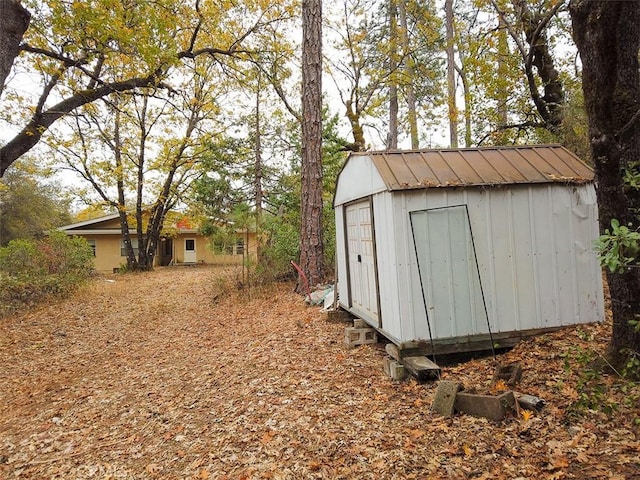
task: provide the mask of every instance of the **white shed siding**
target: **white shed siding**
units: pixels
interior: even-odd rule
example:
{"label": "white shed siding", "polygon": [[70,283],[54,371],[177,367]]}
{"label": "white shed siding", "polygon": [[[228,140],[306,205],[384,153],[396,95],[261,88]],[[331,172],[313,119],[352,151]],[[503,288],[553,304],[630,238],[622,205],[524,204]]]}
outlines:
{"label": "white shed siding", "polygon": [[391,207],[392,194],[387,191],[373,196],[373,203],[376,245],[380,304],[380,314],[381,328],[386,331],[390,327],[389,333],[393,340],[400,337],[395,335],[393,328],[397,325],[399,316],[398,276],[401,272],[397,265],[396,238],[397,229]]}
{"label": "white shed siding", "polygon": [[[536,329],[603,320],[601,279],[591,244],[597,236],[595,196],[591,185],[567,186],[556,184],[509,188],[435,189],[417,190],[394,195],[387,192],[374,196],[381,304],[382,329],[394,341],[428,340],[429,336],[408,212],[456,205],[467,205],[491,329],[496,332]],[[455,319],[455,325],[431,323],[434,339],[471,335],[479,332],[483,327],[476,318],[472,324],[470,319]],[[441,240],[447,241],[444,232]]]}
{"label": "white shed siding", "polygon": [[334,206],[340,205],[367,197],[373,194],[387,190],[387,188],[379,173],[369,158],[365,156],[357,156],[352,158],[345,165],[339,176],[351,180],[348,182],[338,182],[334,198]]}
{"label": "white shed siding", "polygon": [[460,331],[472,335],[489,333],[479,280],[478,271],[466,206],[461,204],[450,207],[411,212],[413,238],[415,243],[421,283],[424,288],[424,301],[428,306],[428,317],[433,335],[438,338],[456,337]]}
{"label": "white shed siding", "polygon": [[[352,155],[339,175],[335,197],[339,303],[381,330],[391,340],[399,344],[430,340],[410,222],[410,212],[465,205],[468,211],[487,313],[477,303],[478,286],[470,285],[466,291],[473,300],[466,307],[454,304],[444,308],[447,299],[455,298],[452,289],[464,276],[460,270],[455,272],[443,261],[423,268],[424,287],[432,300],[436,289],[444,319],[430,318],[433,339],[461,338],[487,332],[487,319],[493,333],[530,330],[604,320],[601,274],[592,244],[598,235],[596,198],[593,185],[588,178],[562,176],[566,181],[509,184],[437,186],[425,181],[423,186],[403,187],[408,169],[422,174],[410,152],[405,162],[394,163],[396,157],[378,165],[367,155]],[[354,309],[349,298],[349,264],[345,213],[347,208],[361,201],[371,201],[373,220],[378,288],[376,292],[368,292],[371,303],[379,295],[378,317]],[[431,230],[422,232],[425,244],[431,242],[437,259],[449,255],[452,220],[428,214],[424,217]],[[457,268],[471,270],[468,261],[457,264]],[[461,241],[456,247],[469,250]],[[457,231],[461,233],[459,216]]]}

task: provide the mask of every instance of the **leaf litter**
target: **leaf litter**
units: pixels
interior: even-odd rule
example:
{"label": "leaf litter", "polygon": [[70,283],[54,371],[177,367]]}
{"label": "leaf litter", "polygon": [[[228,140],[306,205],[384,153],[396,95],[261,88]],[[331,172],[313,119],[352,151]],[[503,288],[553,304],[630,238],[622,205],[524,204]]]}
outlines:
{"label": "leaf litter", "polygon": [[[498,358],[500,363],[520,362],[525,369],[519,391],[544,398],[547,406],[540,412],[525,411],[499,424],[462,414],[446,420],[429,412],[437,383],[394,382],[382,372],[383,345],[363,346],[348,351],[343,344],[344,324],[329,322],[319,308],[306,306],[288,283],[241,290],[222,289],[224,272],[209,268],[167,268],[148,273],[99,278],[69,298],[0,320],[0,479],[15,479],[591,479],[640,479],[640,431],[635,420],[640,417],[638,385],[621,392],[614,379],[603,375],[609,401],[618,406],[609,416],[597,409],[586,409],[570,416],[570,406],[585,394],[580,392],[581,366],[575,361],[576,348],[605,350],[610,324],[584,325],[528,340]],[[478,358],[443,369],[443,379],[453,379],[477,390],[491,392],[495,364],[491,358]]]}

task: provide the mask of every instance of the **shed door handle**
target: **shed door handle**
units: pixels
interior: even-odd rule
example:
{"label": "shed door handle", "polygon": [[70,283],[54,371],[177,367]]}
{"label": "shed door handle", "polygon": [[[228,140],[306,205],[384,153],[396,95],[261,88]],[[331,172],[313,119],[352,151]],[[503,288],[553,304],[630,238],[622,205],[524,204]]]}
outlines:
{"label": "shed door handle", "polygon": [[362,259],[360,254],[358,254],[357,256],[357,260],[360,264],[362,261]]}

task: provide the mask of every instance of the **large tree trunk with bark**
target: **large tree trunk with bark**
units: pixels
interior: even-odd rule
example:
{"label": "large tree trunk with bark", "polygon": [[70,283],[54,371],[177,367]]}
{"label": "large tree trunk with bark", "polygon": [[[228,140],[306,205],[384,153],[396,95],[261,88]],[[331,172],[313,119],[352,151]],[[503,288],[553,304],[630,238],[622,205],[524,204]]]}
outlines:
{"label": "large tree trunk with bark", "polygon": [[[324,276],[324,252],[322,226],[322,108],[321,85],[322,63],[322,0],[303,0],[302,7],[303,29],[302,62],[302,192],[301,207],[301,249],[300,266],[307,276],[310,284],[314,285],[321,282]],[[298,291],[302,290],[302,283],[298,281]]]}
{"label": "large tree trunk with bark", "polygon": [[[570,9],[573,25],[573,35],[580,54],[583,66],[583,88],[586,108],[588,116],[590,141],[596,175],[600,227],[601,231],[611,227],[611,219],[617,219],[623,225],[630,224],[636,229],[640,223],[637,212],[640,205],[636,192],[629,191],[623,181],[623,170],[640,160],[640,77],[638,57],[640,49],[640,1],[615,1],[571,0]],[[640,268],[630,268],[621,273],[607,272],[613,315],[613,331],[608,353],[609,359],[616,368],[623,367],[631,355],[640,353],[640,331],[628,322],[637,320],[640,313]]]}
{"label": "large tree trunk with bark", "polygon": [[[559,2],[544,15],[532,12],[528,5],[526,0],[512,0],[528,43],[530,47],[525,60],[525,69],[532,98],[540,115],[551,132],[556,133],[563,120],[563,108],[565,101],[563,85],[558,71],[555,67],[554,61],[546,34],[546,29],[549,21],[561,7],[564,2]],[[536,68],[543,85],[544,96],[540,95],[533,79],[532,65]]]}
{"label": "large tree trunk with bark", "polygon": [[30,13],[22,6],[18,0],[0,0],[0,96],[3,91],[6,79],[20,50],[20,46],[23,36],[27,29],[30,21]]}
{"label": "large tree trunk with bark", "polygon": [[358,110],[357,103],[350,100],[346,101],[346,115],[351,127],[353,139],[353,143],[349,146],[349,150],[354,151],[363,151],[366,149],[366,145],[363,128],[360,122],[360,113]]}

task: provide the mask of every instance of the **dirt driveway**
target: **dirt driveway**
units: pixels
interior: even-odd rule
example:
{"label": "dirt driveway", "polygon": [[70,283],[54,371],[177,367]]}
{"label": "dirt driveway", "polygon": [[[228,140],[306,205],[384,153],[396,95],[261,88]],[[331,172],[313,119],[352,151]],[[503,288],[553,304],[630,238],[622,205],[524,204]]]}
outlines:
{"label": "dirt driveway", "polygon": [[[0,321],[0,479],[161,479],[355,478],[359,479],[464,478],[631,478],[640,466],[640,442],[631,421],[594,412],[577,421],[566,422],[566,407],[577,393],[558,353],[574,347],[591,328],[592,337],[602,333],[602,325],[540,339],[515,349],[503,361],[519,360],[537,371],[525,375],[523,388],[548,400],[547,410],[525,421],[517,418],[498,424],[462,415],[448,420],[433,416],[429,410],[435,384],[393,383],[381,370],[384,351],[380,346],[346,350],[342,343],[344,325],[328,323],[318,309],[306,307],[287,284],[248,292],[229,290],[220,295],[222,282],[217,271],[203,268],[164,269],[150,274],[100,277],[72,298]],[[480,360],[444,370],[446,376],[477,385],[489,385],[492,369],[491,360]]]}

